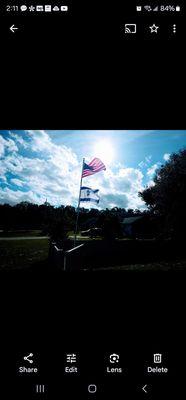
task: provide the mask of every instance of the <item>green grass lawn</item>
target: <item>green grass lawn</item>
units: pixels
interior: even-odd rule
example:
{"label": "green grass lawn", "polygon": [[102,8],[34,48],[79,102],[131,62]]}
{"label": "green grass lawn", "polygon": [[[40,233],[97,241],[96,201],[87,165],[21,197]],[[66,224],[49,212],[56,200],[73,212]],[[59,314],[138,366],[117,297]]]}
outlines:
{"label": "green grass lawn", "polygon": [[94,271],[103,271],[103,270],[107,271],[112,270],[117,271],[115,270],[122,271],[177,271],[186,270],[186,260],[178,260],[180,261],[167,262],[163,261],[151,263],[143,264],[133,264],[117,266],[103,268],[91,269]]}
{"label": "green grass lawn", "polygon": [[[43,269],[43,271],[47,269],[48,263],[49,239],[47,238],[42,239],[38,237],[39,238],[32,239],[26,238],[21,240],[19,237],[15,237],[15,240],[9,240],[11,239],[0,240],[0,271],[6,270],[25,269],[32,269],[37,271],[41,266]],[[100,260],[100,264],[95,269],[95,265],[91,265],[91,270],[101,271],[118,270],[128,270],[133,271],[137,270],[144,271],[157,271],[182,270],[186,269],[186,261],[183,256],[179,258],[181,259],[177,259],[168,261],[159,261],[148,263],[129,263],[118,265],[117,260],[115,263],[106,261],[104,264],[104,258]],[[97,250],[99,239],[92,240],[93,253],[100,250],[100,245]],[[35,232],[33,236],[36,237]]]}
{"label": "green grass lawn", "polygon": [[42,235],[42,230],[13,230],[15,231],[11,231],[3,232],[5,231],[0,231],[0,237],[12,237],[29,236],[38,236],[38,237]]}
{"label": "green grass lawn", "polygon": [[48,239],[38,239],[32,240],[20,240],[18,239],[13,241],[5,240],[0,242],[0,270],[6,270],[26,268],[39,265],[46,262],[47,263],[49,244]]}

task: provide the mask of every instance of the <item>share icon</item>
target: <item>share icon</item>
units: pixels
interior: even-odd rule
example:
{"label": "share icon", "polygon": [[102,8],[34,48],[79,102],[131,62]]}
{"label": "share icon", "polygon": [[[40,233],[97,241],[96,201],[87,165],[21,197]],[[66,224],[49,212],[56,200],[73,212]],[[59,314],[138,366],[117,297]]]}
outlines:
{"label": "share icon", "polygon": [[33,360],[29,359],[33,357],[33,353],[28,354],[30,355],[24,356],[24,360],[27,361],[31,364],[33,363]]}

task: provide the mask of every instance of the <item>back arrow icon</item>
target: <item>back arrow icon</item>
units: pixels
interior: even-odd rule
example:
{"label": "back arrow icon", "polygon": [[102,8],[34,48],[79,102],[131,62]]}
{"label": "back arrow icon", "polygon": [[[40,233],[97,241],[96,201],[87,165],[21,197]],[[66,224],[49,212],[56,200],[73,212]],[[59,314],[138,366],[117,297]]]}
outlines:
{"label": "back arrow icon", "polygon": [[15,30],[19,30],[17,29],[19,28],[15,27],[14,23],[10,28],[10,29],[14,34]]}
{"label": "back arrow icon", "polygon": [[145,384],[142,388],[142,390],[146,393],[147,393],[146,386],[147,388],[147,384]]}

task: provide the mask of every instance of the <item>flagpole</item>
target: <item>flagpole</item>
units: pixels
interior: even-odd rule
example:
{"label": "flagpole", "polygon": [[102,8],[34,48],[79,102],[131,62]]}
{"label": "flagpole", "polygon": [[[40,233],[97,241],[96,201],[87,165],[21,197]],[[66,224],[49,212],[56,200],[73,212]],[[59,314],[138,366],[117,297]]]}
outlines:
{"label": "flagpole", "polygon": [[74,244],[74,248],[76,244],[77,231],[78,229],[78,222],[79,216],[80,202],[81,194],[82,180],[83,170],[84,166],[85,158],[83,158],[82,167],[81,177],[80,182],[79,197],[78,201],[77,214],[76,222],[75,231]]}

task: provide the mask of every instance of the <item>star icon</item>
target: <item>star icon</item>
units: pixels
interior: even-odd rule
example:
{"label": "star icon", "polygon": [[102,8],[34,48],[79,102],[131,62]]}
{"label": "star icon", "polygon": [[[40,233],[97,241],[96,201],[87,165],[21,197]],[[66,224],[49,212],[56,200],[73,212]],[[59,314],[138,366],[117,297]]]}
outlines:
{"label": "star icon", "polygon": [[154,23],[151,27],[150,25],[149,27],[151,31],[151,33],[158,33],[159,26],[156,26]]}

